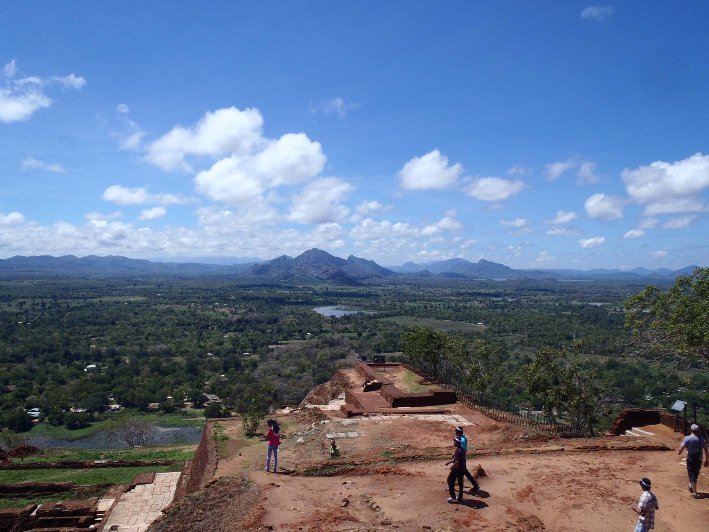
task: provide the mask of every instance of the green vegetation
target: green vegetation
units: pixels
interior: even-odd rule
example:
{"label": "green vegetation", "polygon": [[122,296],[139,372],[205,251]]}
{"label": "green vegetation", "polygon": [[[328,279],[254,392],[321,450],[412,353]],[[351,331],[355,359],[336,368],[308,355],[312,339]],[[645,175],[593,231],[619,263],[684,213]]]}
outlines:
{"label": "green vegetation", "polygon": [[194,456],[194,445],[189,446],[173,446],[162,448],[140,448],[120,450],[116,449],[106,450],[66,449],[58,449],[46,450],[39,454],[33,454],[22,459],[23,463],[34,462],[87,461],[106,460],[140,460],[144,461],[159,460],[169,460],[184,461],[191,460]]}
{"label": "green vegetation", "polygon": [[[256,397],[259,409],[299,403],[311,388],[328,380],[338,367],[350,365],[360,356],[406,352],[413,363],[429,369],[440,369],[440,349],[446,349],[447,370],[460,372],[468,386],[492,400],[512,406],[542,408],[543,398],[531,396],[524,384],[511,379],[543,349],[552,348],[568,352],[577,345],[581,367],[609,383],[608,406],[668,407],[675,399],[685,399],[700,406],[709,404],[709,369],[694,358],[653,357],[652,363],[627,347],[632,335],[625,328],[624,300],[646,288],[643,284],[625,281],[564,282],[549,280],[514,280],[500,281],[420,279],[416,284],[402,284],[394,277],[387,284],[354,286],[274,284],[253,284],[236,278],[203,276],[84,279],[0,279],[0,426],[20,431],[29,427],[26,409],[39,408],[41,421],[29,435],[75,439],[109,427],[110,420],[133,415],[160,426],[199,426],[203,421],[203,410],[183,409],[185,401],[202,408],[205,393],[217,395],[228,410],[247,413]],[[670,314],[674,334],[683,353],[700,353],[706,334],[704,274],[702,270],[672,293],[673,301],[696,301],[700,313]],[[329,305],[373,311],[334,319],[315,314],[312,307]],[[422,327],[431,330],[417,359],[406,346],[407,332]],[[117,415],[104,412],[113,400],[127,410]],[[70,408],[87,409],[81,417],[67,415]],[[654,324],[663,322],[665,315],[658,312]],[[705,336],[686,336],[694,330]],[[682,329],[682,321],[694,324]]]}
{"label": "green vegetation", "polygon": [[166,472],[181,471],[183,464],[177,463],[172,465],[162,466],[150,466],[106,468],[68,469],[41,469],[19,470],[0,470],[0,484],[11,484],[23,482],[72,482],[81,485],[129,483],[137,474],[147,472]]}
{"label": "green vegetation", "polygon": [[709,364],[709,268],[697,268],[691,276],[679,277],[671,288],[664,293],[657,286],[648,286],[642,292],[626,300],[626,325],[632,330],[636,348],[668,357],[680,357],[691,362],[702,361]]}

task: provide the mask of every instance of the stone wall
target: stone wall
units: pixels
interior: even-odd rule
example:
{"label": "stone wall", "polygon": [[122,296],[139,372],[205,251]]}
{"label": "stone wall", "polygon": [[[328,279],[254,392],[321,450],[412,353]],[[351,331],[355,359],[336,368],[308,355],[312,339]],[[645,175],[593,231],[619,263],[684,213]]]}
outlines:
{"label": "stone wall", "polygon": [[[649,409],[631,408],[621,412],[611,426],[609,432],[614,435],[621,435],[634,427],[640,427],[650,425],[662,424],[674,430],[675,428],[675,416],[662,409]],[[680,421],[680,431],[682,426],[682,421]]]}
{"label": "stone wall", "polygon": [[212,479],[216,466],[216,451],[213,439],[213,426],[211,421],[206,421],[201,440],[195,452],[195,456],[186,466],[183,476],[186,480],[181,482],[175,497],[177,499],[195,492],[203,488]]}

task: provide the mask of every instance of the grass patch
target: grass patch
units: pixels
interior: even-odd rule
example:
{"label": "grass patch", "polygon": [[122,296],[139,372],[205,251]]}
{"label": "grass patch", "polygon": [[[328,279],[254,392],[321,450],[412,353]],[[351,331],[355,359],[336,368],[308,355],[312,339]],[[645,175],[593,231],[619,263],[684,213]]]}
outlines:
{"label": "grass patch", "polygon": [[401,374],[401,379],[399,382],[404,386],[402,386],[407,392],[412,393],[422,393],[426,392],[431,391],[431,386],[423,385],[418,382],[421,378],[420,376],[412,372],[407,369],[404,369]]}
{"label": "grass patch", "polygon": [[184,463],[177,463],[166,466],[152,466],[84,469],[48,469],[26,470],[0,470],[0,484],[15,484],[25,482],[73,482],[80,485],[107,484],[118,484],[129,483],[138,473],[149,472],[170,472],[181,471]]}
{"label": "grass patch", "polygon": [[447,320],[441,320],[430,318],[421,318],[409,316],[391,316],[387,317],[377,318],[380,320],[392,321],[402,326],[417,326],[437,329],[446,332],[481,333],[487,330],[485,326],[472,323]]}
{"label": "grass patch", "polygon": [[195,445],[182,446],[155,448],[146,447],[122,450],[114,449],[101,450],[81,449],[58,449],[46,450],[42,454],[27,456],[24,460],[14,459],[14,462],[26,463],[30,462],[35,463],[69,461],[119,460],[171,460],[184,461],[191,460],[194,456]]}
{"label": "grass patch", "polygon": [[227,456],[226,450],[227,448],[226,442],[230,439],[228,436],[223,425],[217,422],[215,422],[213,426],[213,438],[215,442],[217,455],[221,458],[226,458]]}

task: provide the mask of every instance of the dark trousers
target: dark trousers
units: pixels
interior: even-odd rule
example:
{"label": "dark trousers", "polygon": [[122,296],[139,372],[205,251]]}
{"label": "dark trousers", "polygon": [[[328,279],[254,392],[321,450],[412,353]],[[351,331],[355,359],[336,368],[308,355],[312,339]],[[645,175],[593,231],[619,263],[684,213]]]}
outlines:
{"label": "dark trousers", "polygon": [[464,468],[461,469],[451,470],[448,476],[447,480],[449,489],[450,497],[452,498],[456,498],[455,491],[455,485],[457,480],[459,488],[457,500],[462,502],[463,496],[463,488],[465,472]]}
{"label": "dark trousers", "polygon": [[471,482],[473,489],[474,490],[478,490],[479,486],[477,482],[472,475],[468,470],[466,466],[464,473],[465,477]]}

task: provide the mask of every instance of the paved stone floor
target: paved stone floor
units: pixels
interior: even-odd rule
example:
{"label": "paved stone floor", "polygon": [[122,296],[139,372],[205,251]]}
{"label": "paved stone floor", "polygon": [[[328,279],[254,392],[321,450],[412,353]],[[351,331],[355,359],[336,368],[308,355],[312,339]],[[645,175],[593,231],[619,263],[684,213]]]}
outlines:
{"label": "paved stone floor", "polygon": [[121,495],[120,499],[111,513],[104,529],[105,531],[134,532],[142,532],[147,529],[149,525],[161,515],[161,510],[170,504],[174,496],[180,474],[178,471],[168,473],[156,473],[154,483],[138,485],[132,490]]}

